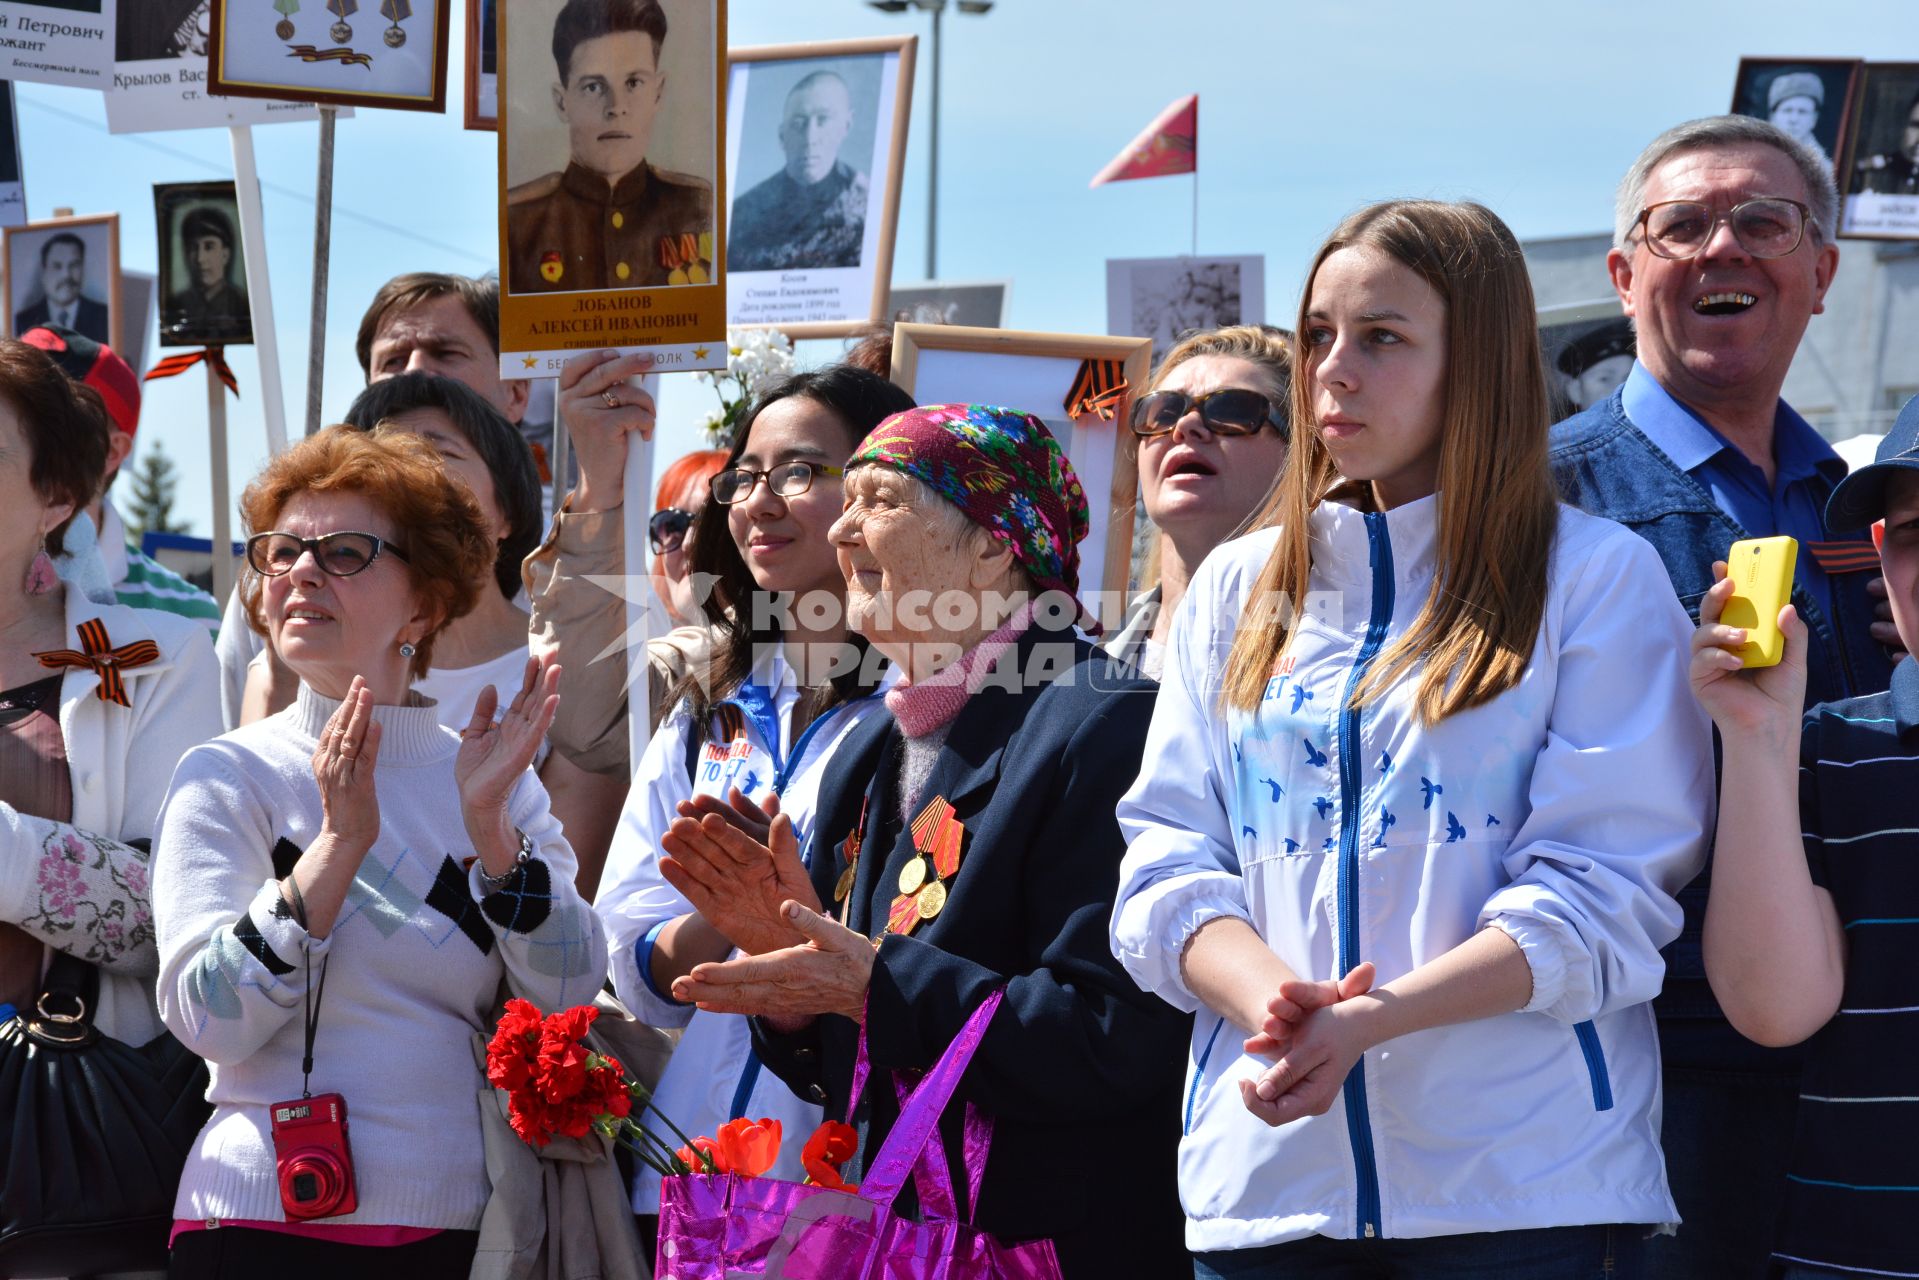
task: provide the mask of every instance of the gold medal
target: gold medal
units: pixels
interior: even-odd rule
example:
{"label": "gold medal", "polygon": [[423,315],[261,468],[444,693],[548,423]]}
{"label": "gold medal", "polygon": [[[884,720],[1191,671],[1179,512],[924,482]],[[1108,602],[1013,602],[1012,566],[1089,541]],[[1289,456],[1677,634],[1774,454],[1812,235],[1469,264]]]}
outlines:
{"label": "gold medal", "polygon": [[854,886],[856,874],[856,865],[849,865],[843,871],[837,883],[834,896],[836,902],[844,902],[849,896]]}
{"label": "gold medal", "polygon": [[916,909],[920,918],[929,921],[939,915],[947,902],[947,892],[943,883],[936,880],[925,884],[915,896]]}
{"label": "gold medal", "polygon": [[899,875],[898,885],[902,894],[912,895],[921,889],[927,879],[927,868],[923,858],[916,857],[904,865]]}

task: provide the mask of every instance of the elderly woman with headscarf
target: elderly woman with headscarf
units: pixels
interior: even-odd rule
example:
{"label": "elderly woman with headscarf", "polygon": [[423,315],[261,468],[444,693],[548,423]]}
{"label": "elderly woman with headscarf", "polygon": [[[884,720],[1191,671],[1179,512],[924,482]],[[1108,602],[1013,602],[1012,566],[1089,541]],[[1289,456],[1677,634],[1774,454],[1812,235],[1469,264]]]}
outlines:
{"label": "elderly woman with headscarf", "polygon": [[[958,1094],[996,1125],[973,1222],[1003,1242],[1051,1237],[1066,1276],[1171,1275],[1188,1270],[1172,1193],[1183,1023],[1131,989],[1104,942],[1123,846],[1114,806],[1136,772],[1152,707],[1151,689],[1076,633],[1079,544],[1088,528],[1085,494],[1057,443],[1038,419],[1005,409],[949,404],[897,413],[871,432],[847,464],[844,512],[833,529],[853,626],[904,672],[882,716],[861,725],[840,748],[817,809],[807,866],[782,823],[763,847],[716,816],[677,822],[666,839],[671,860],[709,920],[753,955],[693,968],[673,993],[704,1008],[758,1015],[755,1044],[770,1069],[833,1114],[845,1114],[861,1036],[874,1069],[927,1069],[992,991],[1006,992]],[[893,1088],[874,1085],[859,1101],[863,1154],[871,1159],[899,1114]],[[941,1129],[949,1159],[961,1149],[961,1109],[952,1107]]]}

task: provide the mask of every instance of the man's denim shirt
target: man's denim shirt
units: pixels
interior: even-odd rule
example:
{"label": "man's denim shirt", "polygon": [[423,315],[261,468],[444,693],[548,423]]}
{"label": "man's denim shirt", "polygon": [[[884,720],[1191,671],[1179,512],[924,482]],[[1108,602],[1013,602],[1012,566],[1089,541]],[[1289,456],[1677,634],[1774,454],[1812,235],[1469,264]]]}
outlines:
{"label": "man's denim shirt", "polygon": [[[1749,530],[1717,505],[1709,490],[1660,449],[1625,413],[1623,387],[1609,399],[1555,425],[1550,432],[1550,464],[1561,495],[1568,503],[1625,525],[1651,542],[1663,561],[1679,599],[1696,622],[1702,596],[1713,584],[1712,562],[1725,559],[1731,544],[1742,538],[1773,535],[1774,529]],[[1881,691],[1890,685],[1891,662],[1869,632],[1874,610],[1864,588],[1873,573],[1850,573],[1830,578],[1833,608],[1829,613],[1798,583],[1791,600],[1809,630],[1807,705]],[[1661,1019],[1723,1018],[1705,983],[1701,936],[1710,877],[1708,869],[1678,896],[1687,918],[1680,938],[1667,949],[1668,981],[1654,1008]],[[1828,540],[1866,539],[1864,532],[1826,535]]]}

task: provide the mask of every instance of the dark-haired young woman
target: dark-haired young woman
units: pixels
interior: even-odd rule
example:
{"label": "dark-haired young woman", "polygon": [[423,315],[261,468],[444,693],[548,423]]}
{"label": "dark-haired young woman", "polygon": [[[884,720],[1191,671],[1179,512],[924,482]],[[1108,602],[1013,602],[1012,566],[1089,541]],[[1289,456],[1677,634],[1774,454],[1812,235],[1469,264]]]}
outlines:
{"label": "dark-haired young woman", "polygon": [[[790,378],[763,396],[743,423],[690,536],[689,572],[717,579],[703,609],[718,631],[710,665],[688,681],[640,760],[595,902],[606,924],[616,991],[643,1022],[686,1030],[656,1090],[655,1103],[688,1133],[707,1133],[739,1115],[778,1118],[789,1135],[773,1176],[800,1178],[800,1141],[821,1119],[820,1107],[797,1098],[753,1056],[746,1017],[696,1011],[670,997],[671,984],[701,962],[725,960],[733,946],[663,874],[661,860],[674,819],[732,811],[732,818],[764,829],[776,813],[769,840],[793,839],[804,850],[819,784],[834,749],[866,715],[883,714],[881,666],[845,626],[845,585],[828,532],[843,509],[841,469],[857,443],[882,420],[913,405],[904,392],[870,372],[842,365]],[[657,1213],[659,1178],[643,1172],[634,1189],[635,1212]]]}

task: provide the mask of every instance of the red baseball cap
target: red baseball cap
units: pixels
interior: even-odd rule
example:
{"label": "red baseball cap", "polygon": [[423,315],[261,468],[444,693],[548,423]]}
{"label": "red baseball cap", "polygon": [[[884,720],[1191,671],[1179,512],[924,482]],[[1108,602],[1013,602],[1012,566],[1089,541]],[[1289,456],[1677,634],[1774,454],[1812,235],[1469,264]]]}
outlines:
{"label": "red baseball cap", "polygon": [[130,366],[108,346],[62,326],[40,326],[21,334],[21,341],[47,352],[71,380],[88,385],[101,395],[113,424],[131,437],[137,430],[141,401],[140,383]]}

